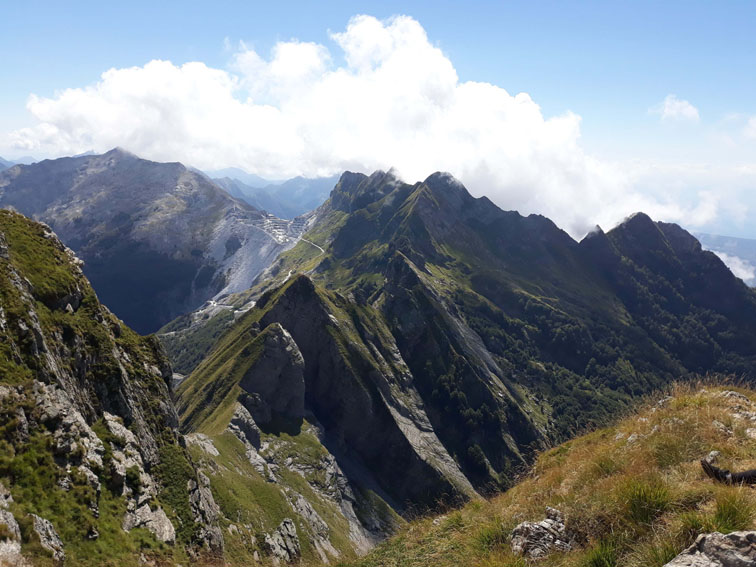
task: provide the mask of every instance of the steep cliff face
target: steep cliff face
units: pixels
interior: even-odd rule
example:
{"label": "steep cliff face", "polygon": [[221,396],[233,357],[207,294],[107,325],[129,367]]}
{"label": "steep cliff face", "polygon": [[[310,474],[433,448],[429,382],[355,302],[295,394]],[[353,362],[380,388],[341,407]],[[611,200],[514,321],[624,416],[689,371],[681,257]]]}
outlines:
{"label": "steep cliff face", "polygon": [[152,332],[178,315],[197,308],[210,298],[247,289],[253,280],[280,252],[293,244],[305,221],[282,221],[233,198],[203,175],[178,163],[157,163],[141,159],[118,148],[105,154],[43,161],[32,165],[15,167],[0,173],[0,207],[10,207],[48,224],[85,262],[84,270],[103,302],[128,324],[141,333]]}
{"label": "steep cliff face", "polygon": [[20,526],[14,535],[15,553],[46,565],[47,557],[77,565],[99,565],[106,560],[133,566],[142,552],[160,558],[184,558],[189,555],[221,553],[223,542],[217,523],[217,511],[205,477],[197,472],[183,444],[169,390],[171,369],[156,338],[138,336],[102,306],[82,272],[79,261],[46,226],[9,211],[0,211],[0,449],[0,480],[10,499],[5,518]]}

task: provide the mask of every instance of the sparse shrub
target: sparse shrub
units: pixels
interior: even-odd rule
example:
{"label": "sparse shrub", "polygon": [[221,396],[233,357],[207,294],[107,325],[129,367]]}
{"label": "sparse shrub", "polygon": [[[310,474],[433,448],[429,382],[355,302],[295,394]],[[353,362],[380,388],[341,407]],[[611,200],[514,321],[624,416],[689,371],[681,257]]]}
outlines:
{"label": "sparse shrub", "polygon": [[126,484],[133,489],[135,493],[139,493],[141,486],[141,481],[139,469],[136,465],[126,469]]}
{"label": "sparse shrub", "polygon": [[628,516],[634,523],[642,525],[649,525],[668,508],[671,498],[668,489],[659,479],[647,480],[640,480],[632,479],[625,487],[623,496],[626,502]]}
{"label": "sparse shrub", "polygon": [[646,567],[662,567],[678,555],[683,547],[679,546],[676,542],[670,539],[663,539],[659,541],[653,541],[642,544],[633,556],[631,564]]}
{"label": "sparse shrub", "polygon": [[497,520],[482,526],[478,531],[476,535],[476,541],[481,548],[486,551],[490,551],[504,546],[508,540],[509,534],[502,523]]}
{"label": "sparse shrub", "polygon": [[591,468],[593,475],[599,478],[610,476],[618,471],[620,468],[619,464],[610,456],[606,454],[602,454],[593,461]]}
{"label": "sparse shrub", "polygon": [[690,511],[684,513],[679,516],[679,526],[676,532],[676,538],[682,547],[686,547],[693,543],[699,534],[717,531],[711,518],[699,512]]}
{"label": "sparse shrub", "polygon": [[0,524],[0,541],[13,539],[13,535],[7,525],[3,523],[4,524]]}
{"label": "sparse shrub", "polygon": [[725,534],[735,531],[746,529],[750,527],[754,516],[754,506],[747,496],[743,489],[731,489],[733,490],[722,491],[717,495],[715,513],[713,518],[713,522],[717,530]]}
{"label": "sparse shrub", "polygon": [[464,525],[464,520],[461,513],[457,511],[448,515],[444,520],[441,527],[444,531],[461,529]]}
{"label": "sparse shrub", "polygon": [[599,543],[588,552],[583,563],[584,567],[615,567],[618,563],[618,551],[615,542],[610,539],[601,539]]}

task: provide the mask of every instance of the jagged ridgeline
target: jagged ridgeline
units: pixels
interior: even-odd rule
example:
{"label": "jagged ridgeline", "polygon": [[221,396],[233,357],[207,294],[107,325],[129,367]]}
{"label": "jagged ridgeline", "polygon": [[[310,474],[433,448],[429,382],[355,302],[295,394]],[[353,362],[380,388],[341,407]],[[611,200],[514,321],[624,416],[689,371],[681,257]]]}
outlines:
{"label": "jagged ridgeline", "polygon": [[[275,447],[285,430],[293,443],[304,431],[334,458],[355,494],[370,494],[401,514],[505,488],[539,449],[616,415],[634,399],[678,379],[715,371],[753,381],[756,358],[756,294],[682,228],[637,214],[606,234],[599,229],[579,243],[542,216],[502,211],[485,198],[474,199],[457,180],[440,173],[414,185],[402,183],[390,174],[378,172],[372,175],[344,174],[299,244],[282,254],[254,289],[227,299],[228,307],[192,314],[170,325],[163,336],[180,372],[191,373],[178,390],[182,428],[227,442],[235,430],[235,418],[260,427],[242,450],[263,476],[282,471],[297,457]],[[296,367],[296,387],[274,392],[275,378],[288,373]],[[211,459],[204,458],[207,474],[212,477]]]}
{"label": "jagged ridgeline", "polygon": [[212,557],[222,552],[222,536],[217,524],[217,510],[205,476],[197,471],[180,440],[177,416],[169,396],[170,366],[155,337],[140,337],[103,307],[81,271],[79,261],[47,227],[13,212],[0,210],[0,545],[2,565],[51,564],[88,565],[136,565],[142,559],[183,563],[191,558]]}

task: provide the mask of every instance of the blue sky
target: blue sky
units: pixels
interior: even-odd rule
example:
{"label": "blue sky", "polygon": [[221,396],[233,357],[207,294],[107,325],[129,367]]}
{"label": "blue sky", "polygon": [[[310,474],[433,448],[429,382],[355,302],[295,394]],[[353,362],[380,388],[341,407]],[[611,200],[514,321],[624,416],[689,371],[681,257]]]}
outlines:
{"label": "blue sky", "polygon": [[[749,120],[756,115],[756,4],[751,2],[346,2],[213,2],[124,2],[29,2],[4,3],[0,49],[5,57],[0,73],[0,155],[11,158],[30,153],[40,157],[62,155],[73,147],[48,142],[37,147],[12,145],[6,134],[46,121],[25,108],[31,93],[52,101],[63,88],[81,89],[97,83],[102,73],[111,68],[143,67],[153,59],[169,60],[176,66],[197,60],[209,67],[245,77],[235,57],[242,48],[272,61],[271,51],[278,42],[313,42],[330,51],[330,68],[343,67],[345,54],[330,34],[344,32],[353,16],[364,13],[385,22],[394,15],[407,15],[422,26],[430,44],[440,49],[453,66],[460,83],[471,81],[494,84],[511,94],[528,93],[546,120],[571,112],[579,117],[579,132],[564,144],[578,144],[580,151],[607,164],[622,164],[624,186],[649,197],[664,191],[664,198],[692,208],[701,201],[701,193],[724,195],[709,219],[699,208],[695,214],[660,206],[658,215],[680,222],[691,219],[692,228],[756,237],[753,221],[756,135],[750,136]],[[697,112],[662,117],[661,104],[671,94]],[[301,164],[301,173],[324,172],[335,163]],[[515,183],[507,178],[498,190],[504,207]],[[166,143],[154,156],[161,159],[176,147]],[[56,106],[56,128],[68,120]],[[511,203],[527,210],[526,202],[514,198]],[[691,164],[702,168],[701,175],[691,173]],[[183,162],[197,154],[177,155]],[[487,192],[485,185],[484,179],[476,192]],[[358,155],[345,163],[360,164]],[[467,172],[471,185],[478,178]],[[250,93],[235,92],[241,100]],[[529,206],[539,213],[538,203]]]}

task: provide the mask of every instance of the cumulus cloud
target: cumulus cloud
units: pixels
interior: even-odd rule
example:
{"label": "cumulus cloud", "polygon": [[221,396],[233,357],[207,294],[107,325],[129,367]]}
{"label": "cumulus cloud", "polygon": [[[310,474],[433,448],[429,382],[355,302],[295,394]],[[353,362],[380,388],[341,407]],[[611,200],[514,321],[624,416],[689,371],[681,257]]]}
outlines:
{"label": "cumulus cloud", "polygon": [[[664,220],[704,222],[717,213],[718,201],[712,194],[683,206],[662,191],[651,197],[633,189],[633,173],[585,154],[580,144],[580,117],[570,112],[547,117],[527,93],[512,94],[496,84],[460,80],[450,59],[430,41],[419,22],[403,15],[382,21],[368,16],[356,16],[342,32],[332,34],[330,46],[293,40],[278,43],[267,57],[241,43],[226,69],[215,69],[197,61],[180,65],[156,59],[141,67],[107,70],[94,85],[64,90],[51,97],[30,96],[27,107],[38,124],[12,133],[13,146],[35,154],[68,155],[91,149],[103,151],[119,145],[153,160],[177,160],[205,169],[236,166],[269,178],[330,175],[347,169],[366,172],[393,167],[407,181],[422,179],[436,170],[452,172],[476,195],[486,195],[503,208],[545,214],[577,237],[598,222],[606,227],[638,209]],[[670,95],[666,100],[661,116],[698,117],[695,107]]]}
{"label": "cumulus cloud", "polygon": [[756,284],[756,268],[750,263],[742,258],[719,251],[712,250],[728,267],[734,275],[750,285]]}
{"label": "cumulus cloud", "polygon": [[744,136],[749,139],[756,139],[756,117],[750,117],[747,122],[744,128],[743,133]]}
{"label": "cumulus cloud", "polygon": [[699,122],[699,114],[698,109],[687,100],[679,99],[675,94],[670,94],[665,97],[664,101],[650,109],[651,113],[660,115],[662,121],[688,121]]}

